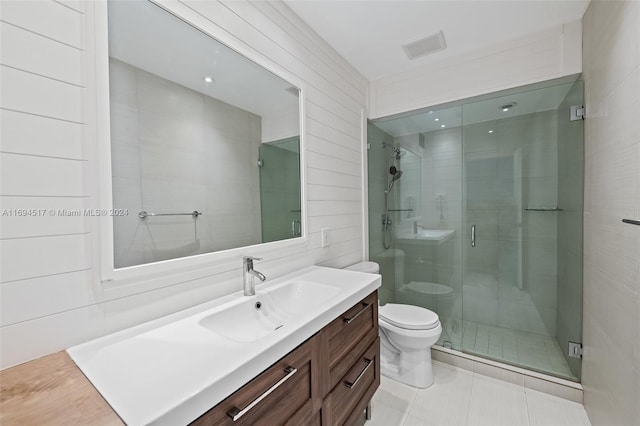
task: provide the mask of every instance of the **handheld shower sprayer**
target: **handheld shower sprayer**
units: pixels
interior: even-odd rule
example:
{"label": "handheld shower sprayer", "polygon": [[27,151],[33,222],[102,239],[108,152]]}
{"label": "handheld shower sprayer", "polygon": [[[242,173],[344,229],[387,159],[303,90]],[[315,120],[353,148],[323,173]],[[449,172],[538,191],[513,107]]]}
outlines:
{"label": "handheld shower sprayer", "polygon": [[401,170],[396,170],[396,168],[392,166],[391,168],[394,172],[395,173],[391,173],[392,177],[385,192],[388,193],[390,192],[394,184],[397,180],[399,180],[403,173]]}

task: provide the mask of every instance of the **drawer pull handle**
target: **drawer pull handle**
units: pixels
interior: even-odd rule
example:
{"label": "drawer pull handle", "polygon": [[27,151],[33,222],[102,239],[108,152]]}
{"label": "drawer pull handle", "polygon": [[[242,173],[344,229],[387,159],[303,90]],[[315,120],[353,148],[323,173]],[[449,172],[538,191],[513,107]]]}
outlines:
{"label": "drawer pull handle", "polygon": [[284,373],[288,373],[276,383],[258,397],[243,409],[241,410],[235,407],[229,410],[227,414],[231,417],[234,422],[241,418],[245,414],[269,395],[290,378],[297,372],[297,369],[289,366],[284,369]]}
{"label": "drawer pull handle", "polygon": [[350,324],[352,322],[363,313],[364,313],[369,306],[369,303],[362,303],[362,309],[356,313],[356,314],[349,318],[343,318],[343,319],[346,324]]}
{"label": "drawer pull handle", "polygon": [[354,381],[352,382],[345,381],[344,383],[347,388],[351,389],[357,385],[357,384],[361,379],[369,368],[373,362],[373,360],[364,358],[366,365],[364,368]]}

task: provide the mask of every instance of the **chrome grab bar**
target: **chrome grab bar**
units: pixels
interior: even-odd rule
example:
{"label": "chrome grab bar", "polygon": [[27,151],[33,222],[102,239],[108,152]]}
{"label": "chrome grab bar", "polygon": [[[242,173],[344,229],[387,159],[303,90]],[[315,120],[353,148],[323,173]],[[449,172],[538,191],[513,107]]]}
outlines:
{"label": "chrome grab bar", "polygon": [[227,415],[231,417],[234,422],[239,419],[248,412],[265,398],[269,395],[290,378],[297,372],[296,368],[289,366],[284,369],[284,373],[288,373],[276,383],[258,397],[243,409],[241,410],[236,407],[233,408],[227,412]]}
{"label": "chrome grab bar", "polygon": [[365,312],[369,305],[369,303],[362,303],[362,309],[356,313],[356,314],[349,318],[343,318],[343,320],[346,324],[350,324],[352,322],[363,313]]}
{"label": "chrome grab bar", "polygon": [[195,210],[193,212],[167,213],[150,213],[146,211],[141,211],[138,213],[138,217],[143,220],[151,216],[172,216],[187,215],[196,218],[200,215],[204,214]]}
{"label": "chrome grab bar", "polygon": [[559,208],[555,207],[557,208],[548,209],[542,208],[526,208],[523,210],[528,211],[547,212],[559,212],[564,211],[563,209]]}
{"label": "chrome grab bar", "polygon": [[640,225],[640,220],[624,219],[622,219],[623,224],[624,223],[636,225]]}
{"label": "chrome grab bar", "polygon": [[369,368],[373,362],[373,360],[365,358],[366,365],[364,368],[353,382],[351,382],[345,381],[344,384],[347,388],[352,389],[361,379]]}
{"label": "chrome grab bar", "polygon": [[475,224],[471,226],[471,247],[475,247],[476,245],[476,228]]}

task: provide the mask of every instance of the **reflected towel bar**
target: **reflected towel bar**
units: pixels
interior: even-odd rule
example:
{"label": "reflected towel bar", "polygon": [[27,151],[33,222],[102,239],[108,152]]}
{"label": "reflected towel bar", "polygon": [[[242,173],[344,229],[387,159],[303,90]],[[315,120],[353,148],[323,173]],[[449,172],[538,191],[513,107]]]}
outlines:
{"label": "reflected towel bar", "polygon": [[564,210],[559,208],[547,209],[528,208],[526,208],[525,211],[529,211],[546,212],[555,212],[562,211]]}
{"label": "reflected towel bar", "polygon": [[202,212],[198,212],[197,210],[192,211],[194,212],[174,213],[149,213],[145,211],[141,211],[137,214],[139,218],[144,220],[146,218],[150,216],[171,216],[186,215],[194,217],[192,218],[197,218],[198,216],[203,214]]}
{"label": "reflected towel bar", "polygon": [[640,221],[638,220],[626,219],[622,219],[622,222],[625,223],[629,224],[638,225],[640,226]]}

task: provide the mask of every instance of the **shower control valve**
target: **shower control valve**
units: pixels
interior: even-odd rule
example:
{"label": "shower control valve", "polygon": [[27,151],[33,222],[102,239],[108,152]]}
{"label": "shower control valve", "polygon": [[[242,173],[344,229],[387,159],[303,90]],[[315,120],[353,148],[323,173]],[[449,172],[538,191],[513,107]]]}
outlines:
{"label": "shower control valve", "polygon": [[391,228],[392,222],[392,221],[389,215],[387,214],[383,214],[382,217],[382,230],[385,231],[389,230]]}

